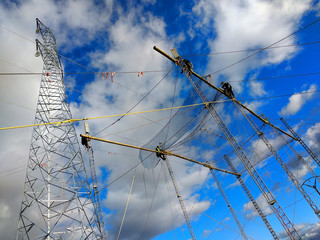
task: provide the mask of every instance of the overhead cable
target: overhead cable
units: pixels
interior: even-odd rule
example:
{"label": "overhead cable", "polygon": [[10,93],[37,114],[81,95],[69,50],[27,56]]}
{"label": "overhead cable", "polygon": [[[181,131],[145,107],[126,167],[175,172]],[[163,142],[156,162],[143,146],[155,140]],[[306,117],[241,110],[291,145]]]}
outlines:
{"label": "overhead cable", "polygon": [[248,55],[248,56],[237,61],[231,64],[216,71],[212,73],[206,74],[209,75],[213,75],[218,73],[233,66],[250,58],[258,54],[282,41],[290,37],[307,28],[320,21],[320,18],[318,18],[318,19],[307,25],[299,29],[283,38],[271,44],[252,54]]}
{"label": "overhead cable", "polygon": [[[148,110],[137,112],[133,112],[118,114],[103,116],[96,117],[92,117],[77,119],[68,119],[63,121],[51,122],[37,124],[23,125],[10,127],[6,127],[0,128],[0,132],[2,130],[6,130],[22,128],[37,126],[48,125],[55,125],[57,128],[60,124],[69,123],[83,121],[89,120],[93,120],[106,118],[117,117],[125,115],[133,115],[145,113],[149,113],[163,111],[174,109],[177,109],[190,107],[194,107],[202,105],[206,105],[214,103],[220,103],[225,102],[232,101],[231,99],[228,99],[224,100],[214,101],[198,103],[189,105],[180,106],[164,108],[158,109]],[[248,101],[255,100],[259,100],[275,98],[290,96],[314,93],[320,93],[320,89],[316,91],[310,91],[298,93],[281,95],[275,96],[256,98],[248,99],[244,99]]]}
{"label": "overhead cable", "polygon": [[[196,54],[184,55],[181,57],[187,57],[202,56],[217,55],[230,54],[246,52],[254,51],[258,51],[264,49],[262,48],[258,48],[254,49],[247,49],[241,50],[225,51],[217,52],[202,54]],[[318,44],[320,43],[320,41],[314,41],[316,42],[312,42],[302,43],[292,44],[280,46],[276,46],[270,47],[267,49],[264,50],[268,50],[278,48],[290,47],[299,46],[305,45]]]}
{"label": "overhead cable", "polygon": [[[155,88],[165,79],[172,70],[174,67],[174,66],[170,69],[171,70],[167,72],[163,78],[162,76],[162,79],[146,94],[132,107],[126,112],[126,114],[130,113],[133,109],[143,101]],[[125,115],[121,115],[119,118],[109,125],[101,130],[94,134],[93,136],[95,136],[103,131],[107,129],[122,119]]]}

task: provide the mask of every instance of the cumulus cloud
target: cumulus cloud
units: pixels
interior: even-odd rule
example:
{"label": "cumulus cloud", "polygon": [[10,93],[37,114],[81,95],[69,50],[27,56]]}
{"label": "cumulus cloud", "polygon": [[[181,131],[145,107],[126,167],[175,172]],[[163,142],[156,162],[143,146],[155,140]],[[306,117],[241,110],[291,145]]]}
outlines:
{"label": "cumulus cloud", "polygon": [[320,2],[318,2],[315,7],[315,9],[317,12],[317,16],[320,16]]}
{"label": "cumulus cloud", "polygon": [[[35,34],[35,19],[38,18],[42,21],[54,32],[58,44],[66,49],[82,46],[89,42],[109,19],[110,11],[103,13],[101,8],[88,1],[65,1],[60,3],[65,5],[61,6],[55,1],[48,0],[42,1],[1,1],[0,6],[0,39],[2,47],[0,49],[0,73],[42,73],[42,59],[35,57],[35,39],[40,37]],[[32,128],[18,130],[2,131],[0,137],[0,156],[1,182],[0,206],[1,218],[0,225],[1,239],[15,239],[19,217],[19,213],[22,197],[24,180],[29,151]],[[4,75],[0,76],[0,105],[2,113],[0,120],[1,127],[32,124],[34,120],[41,76],[40,74],[31,75],[9,76]],[[112,2],[108,1],[108,6],[112,7]]]}
{"label": "cumulus cloud", "polygon": [[[142,8],[133,8],[124,15],[120,16],[109,29],[109,42],[110,48],[106,51],[100,50],[92,53],[92,66],[101,69],[111,69],[120,73],[115,75],[113,84],[109,79],[103,79],[99,76],[95,81],[86,85],[83,91],[80,104],[72,104],[72,109],[76,117],[85,116],[99,116],[114,113],[120,113],[128,111],[162,79],[165,73],[153,75],[146,73],[142,76],[138,77],[136,72],[151,69],[168,69],[168,61],[153,50],[154,44],[164,49],[169,49],[170,43],[167,39],[163,20],[147,12],[142,13]],[[139,167],[135,171],[140,177],[136,178],[124,226],[121,235],[121,239],[149,239],[172,228],[172,221],[177,228],[185,222],[166,168],[161,162],[154,170],[143,170]],[[155,123],[153,119],[166,118],[169,113],[155,113],[151,115],[142,115],[123,118],[116,124],[98,134],[103,137],[137,145],[144,145],[156,132],[160,130],[166,121]],[[172,166],[175,176],[190,216],[196,222],[196,217],[199,213],[208,209],[211,204],[207,201],[196,202],[197,196],[192,193],[198,188],[199,182],[203,182],[207,176],[207,172],[197,168],[189,166],[179,159],[172,159]],[[109,170],[108,182],[112,181],[139,161],[137,152],[110,145],[94,143],[94,149],[103,149],[120,154],[108,156],[107,162],[105,152],[95,152],[97,166]],[[117,236],[122,217],[123,210],[127,200],[132,175],[130,174],[108,188],[108,192],[103,201],[103,205],[112,212],[117,214],[106,215],[106,224],[110,226],[109,234],[113,239]],[[174,82],[171,77],[165,79],[138,105],[132,111],[144,110],[157,108],[170,104],[172,93],[166,89],[174,89]],[[117,119],[109,119],[90,123],[94,133],[103,129]],[[190,156],[194,155],[193,148],[184,149],[184,155]],[[120,72],[132,70],[134,74],[124,74]],[[180,90],[182,86],[176,85],[176,91]],[[141,221],[135,220],[138,215]],[[144,128],[139,128],[140,125],[145,125]],[[167,211],[170,204],[171,211]],[[124,159],[123,154],[128,154]],[[178,41],[182,38],[178,36]]]}
{"label": "cumulus cloud", "polygon": [[[314,240],[319,239],[320,235],[320,223],[318,222],[314,224],[305,224],[305,223],[297,225],[295,227],[301,237],[301,239],[308,240]],[[284,231],[283,231],[278,235],[280,239],[287,239],[288,236],[286,232]]]}
{"label": "cumulus cloud", "polygon": [[[212,52],[228,50],[235,50],[252,49],[265,47],[288,35],[296,30],[296,24],[310,7],[311,0],[305,1],[294,0],[278,1],[264,1],[260,0],[244,1],[236,3],[232,1],[218,1],[202,0],[194,6],[193,11],[203,20],[198,22],[197,27],[201,28],[208,24],[214,26],[214,30],[217,37],[213,40],[209,38],[207,42],[209,48]],[[243,78],[248,71],[253,69],[272,64],[276,64],[293,57],[298,49],[296,48],[283,48],[276,50],[268,50],[245,61],[235,65],[219,73],[225,77],[230,81]],[[238,54],[220,55],[210,59],[207,71],[209,73],[215,72],[247,56],[252,53],[240,53]],[[280,43],[283,44],[291,44],[295,42],[295,38],[291,37]],[[242,91],[242,84],[238,82],[234,82],[234,87],[236,91]],[[220,78],[216,74],[215,78]]]}
{"label": "cumulus cloud", "polygon": [[[289,103],[284,107],[283,107],[279,113],[281,115],[288,116],[296,114],[297,112],[301,110],[304,105],[305,105],[307,101],[311,99],[314,94],[313,91],[315,91],[317,89],[317,85],[313,84],[312,84],[308,90],[305,90],[297,94],[292,95],[289,99]],[[309,92],[311,93],[306,93]]]}
{"label": "cumulus cloud", "polygon": [[[273,213],[273,212],[269,205],[261,193],[257,198],[256,201],[262,211],[265,215],[269,215]],[[251,201],[249,202],[247,202],[243,207],[243,211],[247,211],[250,213],[246,216],[250,219],[255,218],[253,217],[258,216],[258,213],[253,205]]]}
{"label": "cumulus cloud", "polygon": [[315,240],[320,238],[320,223],[318,222],[314,224],[312,224],[308,227],[306,231],[303,231],[301,235],[302,239],[309,240]]}
{"label": "cumulus cloud", "polygon": [[267,93],[264,89],[264,87],[262,83],[260,82],[254,81],[250,81],[249,85],[251,90],[250,93],[250,95],[256,97],[260,97],[266,95]]}
{"label": "cumulus cloud", "polygon": [[320,152],[319,146],[320,140],[320,123],[316,123],[316,124],[308,129],[306,133],[306,137],[308,146],[313,150],[315,154],[319,154]]}
{"label": "cumulus cloud", "polygon": [[[175,78],[171,76],[164,79],[164,72],[150,74],[146,71],[143,76],[137,77],[137,71],[170,69],[171,65],[164,57],[152,50],[153,45],[157,45],[163,49],[169,49],[187,39],[187,32],[177,34],[176,38],[167,36],[167,24],[162,17],[158,17],[139,6],[126,9],[111,0],[97,2],[81,0],[56,1],[50,0],[39,1],[31,0],[18,3],[14,1],[1,3],[0,14],[1,25],[20,34],[22,38],[1,28],[0,35],[2,46],[0,50],[0,72],[42,72],[42,59],[34,57],[35,47],[32,39],[39,37],[34,34],[36,16],[51,29],[57,39],[58,49],[64,53],[69,53],[77,48],[86,47],[102,32],[103,37],[98,38],[101,45],[94,47],[87,55],[89,67],[105,72],[117,71],[113,81],[98,76],[84,86],[78,102],[70,104],[74,118],[108,115],[127,112],[160,81],[159,86],[146,97],[133,111],[152,109],[171,105]],[[155,169],[150,170],[134,166],[139,163],[138,154],[135,150],[94,142],[93,145],[99,182],[108,190],[101,191],[108,234],[112,239],[118,233],[134,173],[136,177],[123,229],[121,235],[121,239],[149,239],[184,224],[184,218],[164,162],[160,163]],[[200,28],[208,33],[213,32],[214,25],[217,36],[216,40],[208,39],[209,51],[263,47],[292,31],[296,23],[307,8],[309,1],[284,1],[280,3],[260,1],[249,1],[242,5],[221,1],[208,1],[202,0],[195,5],[194,11],[200,18],[188,33],[195,35]],[[0,227],[1,237],[5,239],[14,239],[17,225],[27,159],[31,135],[31,128],[6,132],[1,132],[0,161],[1,172],[12,170],[13,165],[20,168],[0,182]],[[33,123],[40,80],[40,76],[6,77],[0,75],[0,98],[1,109],[5,114],[1,115],[0,122],[1,126],[9,126]],[[91,133],[112,140],[135,144],[141,146],[154,136],[153,134],[162,128],[171,114],[167,112],[126,116],[113,125],[116,118],[90,121]],[[198,200],[199,183],[204,183],[209,171],[183,163],[180,159],[169,158],[188,211],[193,222],[197,222],[199,214],[210,208],[210,202],[204,199]],[[298,49],[280,49],[278,52],[269,51],[262,57],[236,67],[224,73],[229,79],[242,77],[248,69],[280,62],[293,56]],[[245,56],[240,54],[236,57],[220,57],[210,61],[208,71],[211,72]],[[265,94],[263,86],[254,83],[249,87],[255,94],[261,96]],[[77,88],[77,77],[66,77],[65,82],[71,88]],[[198,151],[194,148],[182,148],[183,155],[195,157]],[[208,151],[199,156],[206,160],[212,159],[213,151]],[[175,87],[178,93],[183,87],[179,82]],[[80,123],[77,128],[78,132],[83,132],[83,127]],[[156,4],[155,0],[144,0],[151,5]],[[288,45],[295,40],[287,40]],[[270,17],[272,12],[276,18]],[[237,91],[242,88],[238,84]],[[131,167],[133,170],[125,174]],[[132,73],[119,73],[127,71]],[[175,102],[182,101],[178,98]]]}

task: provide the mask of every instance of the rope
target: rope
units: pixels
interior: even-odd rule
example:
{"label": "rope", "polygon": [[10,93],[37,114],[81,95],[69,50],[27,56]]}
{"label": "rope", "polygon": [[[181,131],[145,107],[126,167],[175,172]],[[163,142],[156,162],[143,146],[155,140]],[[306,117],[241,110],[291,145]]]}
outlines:
{"label": "rope", "polygon": [[[82,121],[89,120],[93,120],[107,118],[122,116],[127,115],[133,115],[145,113],[150,113],[155,112],[168,110],[182,108],[192,107],[199,106],[216,102],[218,101],[211,101],[213,102],[198,103],[190,105],[179,106],[166,108],[149,110],[137,112],[133,112],[121,114],[107,115],[108,116],[93,117],[78,119],[70,119],[62,121],[51,122],[34,124],[17,126],[0,128],[0,130],[5,130],[30,127],[36,126],[51,125],[56,125],[56,127],[64,123],[69,123]],[[224,101],[220,101],[218,102],[231,101],[229,100],[222,100]]]}
{"label": "rope", "polygon": [[124,213],[120,227],[117,239],[118,240],[122,229],[123,224],[126,214],[127,209],[130,199],[133,186],[135,178],[135,175],[133,175],[133,178],[129,194],[125,209]]}

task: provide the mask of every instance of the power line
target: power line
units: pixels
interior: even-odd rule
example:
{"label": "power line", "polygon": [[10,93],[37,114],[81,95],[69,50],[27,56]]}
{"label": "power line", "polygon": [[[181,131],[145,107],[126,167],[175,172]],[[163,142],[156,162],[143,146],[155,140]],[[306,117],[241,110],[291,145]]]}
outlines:
{"label": "power line", "polygon": [[[260,81],[276,79],[284,78],[299,77],[310,76],[315,75],[319,75],[320,73],[320,72],[315,72],[311,73],[306,73],[290,75],[279,76],[260,78],[246,79],[236,80],[232,80],[228,82],[243,82],[256,81]],[[0,76],[4,76],[21,75],[41,75],[44,73],[0,73]],[[67,74],[95,74],[93,73],[83,73],[80,72],[76,73],[64,73]],[[163,72],[168,70],[156,70],[154,71],[147,71],[150,72]],[[135,72],[115,72],[118,73],[137,73]],[[70,88],[73,90],[81,93],[81,92],[73,88]],[[126,86],[122,85],[122,87],[129,88]],[[100,73],[95,73],[98,74]],[[117,83],[116,81],[115,83]],[[66,87],[68,87],[67,85]]]}
{"label": "power line", "polygon": [[[56,125],[56,127],[62,124],[82,121],[100,119],[106,118],[117,117],[127,115],[133,115],[145,113],[149,113],[161,111],[191,107],[197,107],[197,106],[209,104],[214,103],[220,103],[225,102],[232,101],[231,99],[227,99],[225,100],[213,101],[207,102],[197,103],[189,105],[178,106],[165,108],[158,109],[148,110],[137,112],[130,112],[119,114],[95,117],[91,117],[79,119],[69,119],[64,121],[50,122],[37,124],[23,125],[10,127],[6,127],[0,128],[0,132],[2,130],[8,130],[22,128],[37,126],[46,125]],[[314,91],[310,91],[298,93],[291,94],[287,94],[275,96],[257,98],[247,99],[243,99],[247,101],[252,100],[258,100],[276,98],[284,97],[289,96],[306,94],[315,93],[319,93],[320,91],[320,90],[316,90]]]}
{"label": "power line", "polygon": [[231,82],[242,82],[255,81],[259,81],[275,79],[283,78],[298,77],[314,75],[316,75],[320,74],[320,72],[316,72],[312,73],[308,73],[300,74],[290,75],[282,76],[270,77],[262,78],[248,79],[228,81]]}
{"label": "power line", "polygon": [[[107,72],[97,72],[75,61],[61,54],[57,53],[59,56],[81,67],[90,71],[91,72],[83,73],[63,73],[66,74],[104,74]],[[159,72],[166,72],[169,70],[146,70],[140,71],[142,70],[139,70],[135,71],[124,71],[116,72],[114,73],[129,74],[133,74],[144,72],[142,73]],[[35,42],[26,37],[11,30],[7,28],[0,25],[0,29],[1,28],[8,31],[9,32],[26,40],[34,44]],[[41,74],[43,73],[28,73],[31,75]],[[21,73],[23,74],[15,74],[18,75],[29,75],[25,73]],[[10,73],[6,74],[9,75],[10,75]],[[2,75],[1,73],[0,75]]]}
{"label": "power line", "polygon": [[[198,54],[184,55],[181,57],[189,57],[200,56],[217,55],[230,54],[246,52],[254,51],[258,51],[263,49],[264,48],[258,48],[254,49],[245,49],[241,50],[225,51],[202,54]],[[292,44],[280,46],[276,46],[270,47],[267,49],[264,50],[266,50],[280,48],[290,47],[297,46],[308,45],[315,44],[319,44],[320,42],[320,41],[314,41],[316,42],[312,42],[302,43]]]}
{"label": "power line", "polygon": [[[130,112],[146,98],[160,83],[165,79],[172,70],[175,67],[173,67],[165,74],[166,75],[162,77],[158,83],[137,102],[134,106],[129,109],[126,113],[127,115]],[[116,120],[110,124],[106,127],[99,131],[92,136],[94,136],[98,135],[98,134],[107,129],[122,119],[125,115],[120,116],[117,120]]]}
{"label": "power line", "polygon": [[299,29],[283,38],[269,45],[254,53],[231,64],[218,70],[213,73],[207,74],[208,75],[213,75],[222,71],[233,66],[250,58],[260,53],[265,50],[270,48],[280,42],[294,35],[303,30],[320,21],[320,18],[318,18],[318,19],[307,25]]}
{"label": "power line", "polygon": [[[157,73],[166,72],[170,70],[145,70],[141,71],[118,71],[113,73],[120,74],[135,74],[143,72],[144,73]],[[5,73],[0,73],[1,76],[7,76],[32,75],[45,75],[44,73],[36,72],[9,72]],[[63,73],[63,75],[99,75],[103,74],[103,75],[107,72],[66,72],[68,73]],[[55,73],[58,74],[60,73]],[[62,74],[61,72],[60,74]]]}

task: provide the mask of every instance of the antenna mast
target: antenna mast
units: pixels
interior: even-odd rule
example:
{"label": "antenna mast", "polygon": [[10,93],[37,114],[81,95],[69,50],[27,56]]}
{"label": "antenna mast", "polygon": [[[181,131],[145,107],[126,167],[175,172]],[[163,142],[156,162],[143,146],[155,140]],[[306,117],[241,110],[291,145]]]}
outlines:
{"label": "antenna mast", "polygon": [[[232,147],[249,174],[255,182],[266,200],[277,217],[284,228],[291,240],[301,239],[300,235],[275,198],[249,160],[242,148],[236,140],[218,113],[212,104],[205,104],[208,110],[220,129],[223,133]],[[169,59],[174,63],[181,67],[182,70],[204,103],[208,103],[209,102],[208,98],[199,84],[196,83],[193,79],[194,76],[198,78],[207,84],[223,94],[226,95],[223,90],[217,87],[210,83],[205,79],[193,71],[191,63],[187,60],[182,59],[175,49],[172,49],[171,51],[175,58],[173,58],[161,50],[154,46],[154,49]],[[294,137],[282,130],[276,127],[272,124],[255,113],[233,97],[227,96],[234,102],[235,102],[257,117],[263,122],[273,127],[294,139]]]}

